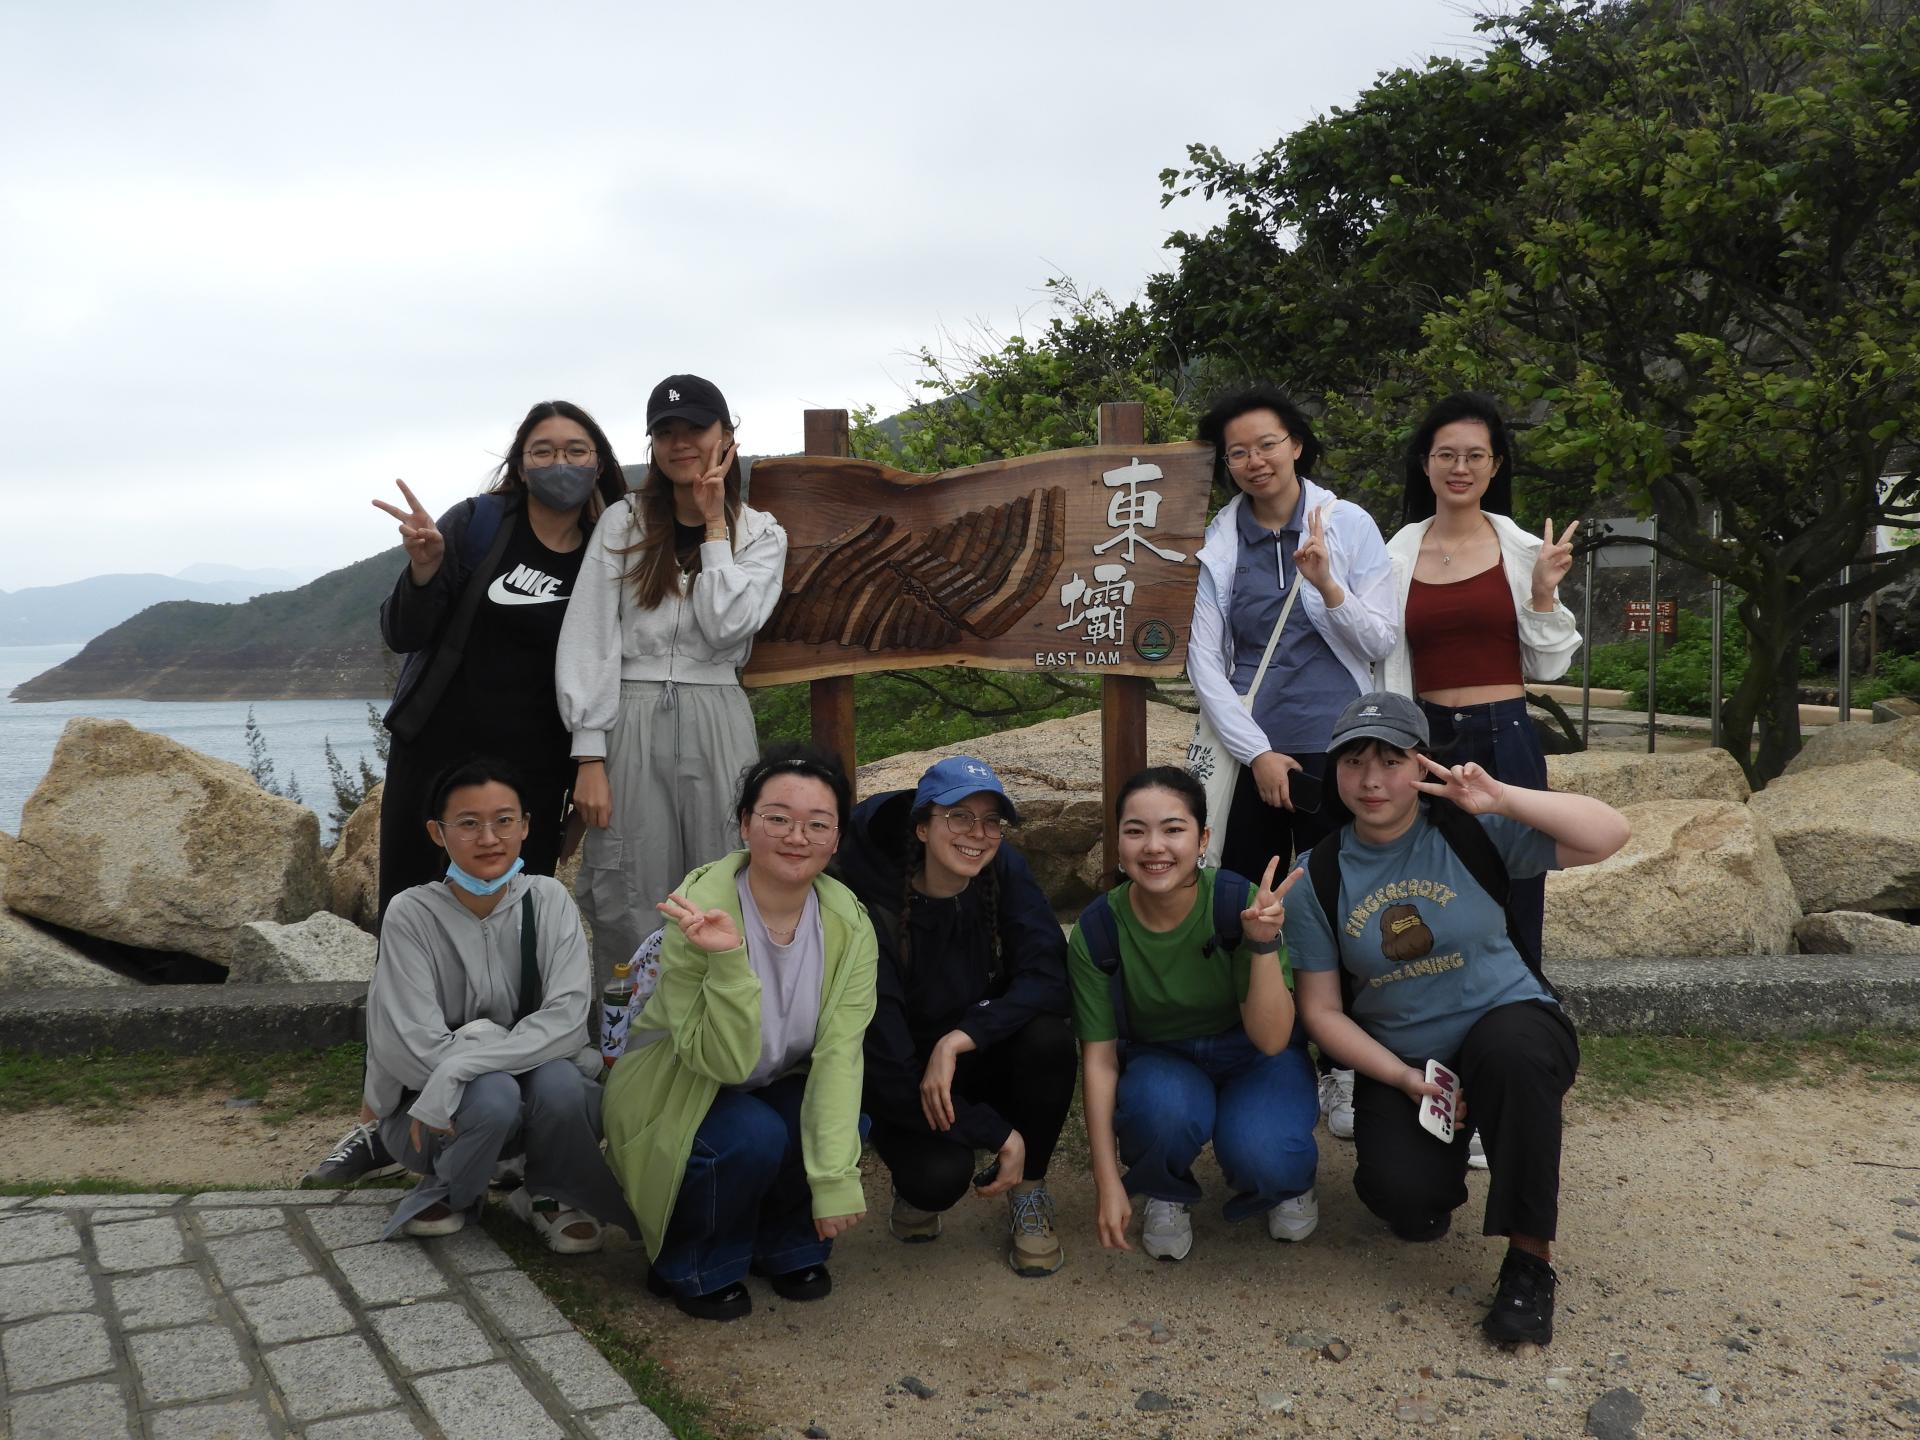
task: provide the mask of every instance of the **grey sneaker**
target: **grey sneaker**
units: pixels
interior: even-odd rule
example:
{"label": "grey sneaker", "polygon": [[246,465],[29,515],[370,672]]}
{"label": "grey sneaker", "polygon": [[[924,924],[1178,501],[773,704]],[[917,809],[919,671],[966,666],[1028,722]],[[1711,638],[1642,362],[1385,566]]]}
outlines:
{"label": "grey sneaker", "polygon": [[1017,1184],[1008,1192],[1010,1237],[1007,1262],[1017,1275],[1028,1278],[1044,1277],[1056,1272],[1064,1262],[1064,1253],[1054,1229],[1054,1203],[1042,1180]]}
{"label": "grey sneaker", "polygon": [[1145,1202],[1141,1238],[1143,1250],[1153,1258],[1174,1261],[1183,1260],[1191,1251],[1193,1239],[1189,1208],[1185,1203],[1148,1198]]}
{"label": "grey sneaker", "polygon": [[940,1213],[921,1210],[905,1201],[896,1191],[893,1196],[889,1222],[890,1231],[896,1239],[906,1243],[923,1243],[936,1240],[942,1232],[942,1217]]}
{"label": "grey sneaker", "polygon": [[342,1138],[324,1160],[302,1178],[299,1188],[326,1188],[352,1185],[364,1180],[387,1177],[401,1173],[403,1168],[386,1149],[373,1125],[361,1122],[355,1124]]}

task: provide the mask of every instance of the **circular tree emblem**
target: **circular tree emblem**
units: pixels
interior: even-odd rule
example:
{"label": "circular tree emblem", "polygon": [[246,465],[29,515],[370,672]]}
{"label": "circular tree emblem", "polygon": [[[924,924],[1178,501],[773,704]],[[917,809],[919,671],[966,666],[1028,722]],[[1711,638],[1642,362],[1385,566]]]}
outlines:
{"label": "circular tree emblem", "polygon": [[1175,640],[1174,631],[1168,623],[1158,619],[1148,621],[1137,628],[1133,637],[1133,647],[1141,658],[1150,662],[1157,662],[1165,659],[1173,651]]}

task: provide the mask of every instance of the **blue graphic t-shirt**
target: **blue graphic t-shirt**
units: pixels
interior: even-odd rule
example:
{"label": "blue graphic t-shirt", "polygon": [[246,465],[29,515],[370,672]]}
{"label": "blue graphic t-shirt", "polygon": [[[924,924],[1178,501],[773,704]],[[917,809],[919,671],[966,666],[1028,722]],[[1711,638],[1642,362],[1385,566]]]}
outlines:
{"label": "blue graphic t-shirt", "polygon": [[[1503,909],[1477,884],[1440,833],[1428,822],[1424,808],[1408,831],[1389,845],[1369,846],[1348,829],[1340,849],[1340,907],[1332,930],[1306,879],[1297,884],[1286,906],[1285,941],[1296,971],[1327,971],[1341,964],[1357,981],[1349,1014],[1371,1036],[1408,1063],[1421,1066],[1429,1058],[1451,1065],[1470,1027],[1488,1010],[1513,1002],[1553,998],[1510,942]],[[1543,832],[1502,817],[1478,817],[1513,878],[1536,876],[1555,868],[1556,842]]]}

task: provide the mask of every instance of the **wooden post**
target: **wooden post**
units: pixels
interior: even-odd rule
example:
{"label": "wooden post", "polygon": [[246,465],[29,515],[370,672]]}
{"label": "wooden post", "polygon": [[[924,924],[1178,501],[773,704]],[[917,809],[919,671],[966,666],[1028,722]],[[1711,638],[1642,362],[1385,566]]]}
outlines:
{"label": "wooden post", "polygon": [[[1134,676],[1103,676],[1101,707],[1103,790],[1103,883],[1110,883],[1118,864],[1117,831],[1114,808],[1121,783],[1146,766],[1146,702],[1150,681]],[[1138,403],[1102,403],[1097,412],[1097,442],[1104,445],[1144,445],[1144,407]]]}
{"label": "wooden post", "polygon": [[[854,679],[847,675],[810,681],[811,739],[815,747],[839,756],[851,782],[854,778],[856,766]],[[803,450],[806,455],[844,457],[850,454],[848,411],[842,410],[807,409],[803,418]]]}

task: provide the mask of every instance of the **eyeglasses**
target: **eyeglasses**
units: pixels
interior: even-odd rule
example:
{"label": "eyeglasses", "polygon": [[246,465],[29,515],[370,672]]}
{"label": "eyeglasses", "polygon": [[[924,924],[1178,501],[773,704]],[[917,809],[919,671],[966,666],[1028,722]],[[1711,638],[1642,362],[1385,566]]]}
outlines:
{"label": "eyeglasses", "polygon": [[1451,469],[1462,463],[1471,470],[1477,471],[1485,469],[1495,457],[1488,451],[1477,449],[1459,453],[1448,448],[1430,452],[1429,459],[1432,464],[1444,469]]}
{"label": "eyeglasses", "polygon": [[952,809],[935,813],[946,823],[949,830],[956,834],[969,834],[979,827],[988,837],[1003,837],[1014,828],[1014,822],[1008,817],[999,814],[983,815],[964,809]]}
{"label": "eyeglasses", "polygon": [[470,815],[464,815],[450,821],[439,821],[443,831],[453,833],[465,842],[478,839],[483,832],[489,832],[498,838],[511,838],[525,822],[524,814],[502,813],[489,820]]}
{"label": "eyeglasses", "polygon": [[783,839],[792,834],[798,824],[807,843],[818,846],[830,844],[839,827],[834,823],[816,819],[800,822],[786,813],[755,810],[751,813],[757,818],[768,835],[776,839]]}
{"label": "eyeglasses", "polygon": [[526,447],[524,454],[527,461],[537,467],[551,465],[563,456],[566,463],[583,464],[592,460],[597,453],[595,445],[585,442],[570,442],[562,449],[543,442]]}
{"label": "eyeglasses", "polygon": [[1230,468],[1241,468],[1256,454],[1262,459],[1271,460],[1292,437],[1284,436],[1267,437],[1256,443],[1253,447],[1235,446],[1225,451],[1224,458]]}

